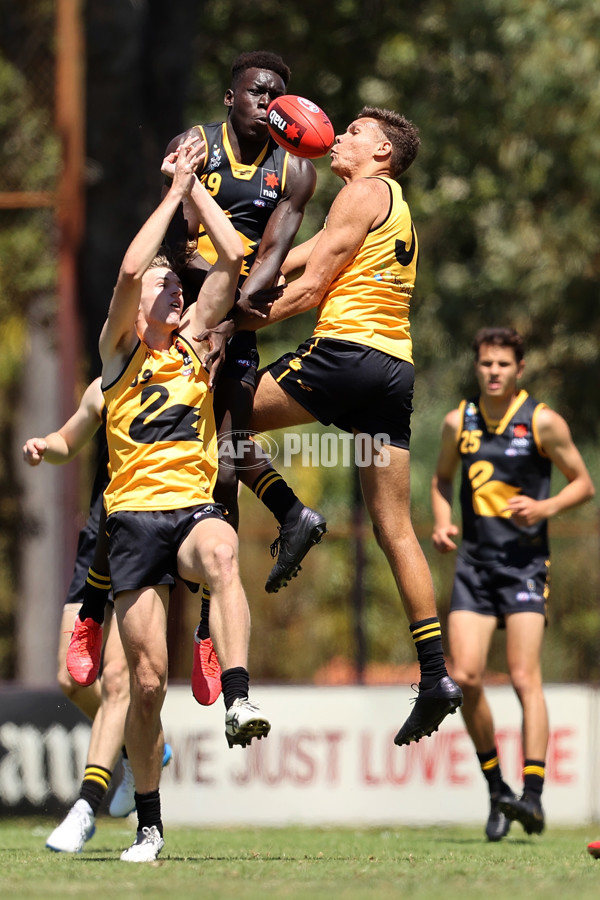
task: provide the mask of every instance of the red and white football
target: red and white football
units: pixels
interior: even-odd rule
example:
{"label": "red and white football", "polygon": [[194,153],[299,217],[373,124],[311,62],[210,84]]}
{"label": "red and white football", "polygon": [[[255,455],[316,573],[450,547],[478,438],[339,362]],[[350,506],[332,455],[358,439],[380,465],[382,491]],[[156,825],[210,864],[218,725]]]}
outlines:
{"label": "red and white football", "polygon": [[293,154],[302,157],[314,159],[325,155],[333,144],[335,135],[331,121],[319,106],[308,99],[297,95],[282,95],[271,102],[267,110],[267,123],[270,134],[278,144]]}

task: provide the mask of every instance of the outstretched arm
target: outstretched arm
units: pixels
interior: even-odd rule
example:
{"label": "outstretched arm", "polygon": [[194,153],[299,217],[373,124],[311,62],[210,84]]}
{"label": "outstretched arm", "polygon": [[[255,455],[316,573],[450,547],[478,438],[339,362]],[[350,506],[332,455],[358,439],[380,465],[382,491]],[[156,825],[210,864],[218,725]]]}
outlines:
{"label": "outstretched arm", "polygon": [[100,426],[104,402],[100,384],[101,379],[97,378],[86,388],[77,410],[58,430],[43,437],[33,437],[28,439],[23,447],[23,460],[31,466],[37,466],[44,460],[53,464],[63,464],[73,459],[93,436]]}
{"label": "outstretched arm", "polygon": [[327,221],[327,227],[319,233],[318,239],[314,243],[303,274],[296,280],[286,286],[280,299],[274,301],[265,318],[234,314],[237,330],[247,329],[255,330],[280,321],[318,306],[334,279],[356,254],[370,230],[387,211],[389,204],[389,190],[383,182],[375,179],[360,179],[343,187],[332,204]]}
{"label": "outstretched arm", "polygon": [[244,308],[245,298],[256,291],[271,287],[276,283],[279,273],[302,222],[306,206],[313,195],[316,184],[316,172],[313,164],[308,160],[290,156],[288,162],[285,193],[270,216],[251,270],[241,289],[238,304]]}
{"label": "outstretched arm", "polygon": [[[184,197],[182,203],[176,211],[167,229],[165,242],[177,256],[186,250],[195,248],[197,244],[200,221],[198,217],[196,208]],[[179,147],[187,140],[191,138],[204,143],[205,137],[203,129],[199,126],[194,126],[185,132],[175,137],[169,142],[164,155],[166,160],[178,151]],[[163,171],[165,182],[162,189],[161,198],[165,197],[172,182],[172,175]],[[197,165],[197,171],[202,171],[206,157],[206,144]]]}
{"label": "outstretched arm", "polygon": [[221,321],[233,306],[244,253],[243,244],[230,219],[196,177],[189,195],[189,202],[196,210],[217,253],[217,258],[214,264],[209,268],[196,302],[188,309],[181,324],[180,332],[185,334],[189,332],[194,334],[204,329],[211,328]]}
{"label": "outstretched arm", "polygon": [[161,246],[169,223],[183,198],[189,194],[196,179],[195,168],[204,148],[190,137],[174,154],[173,183],[159,205],[142,226],[125,253],[109,308],[108,315],[100,337],[100,352],[104,366],[110,365],[114,359],[127,353],[135,341],[135,328],[141,294],[142,277]]}

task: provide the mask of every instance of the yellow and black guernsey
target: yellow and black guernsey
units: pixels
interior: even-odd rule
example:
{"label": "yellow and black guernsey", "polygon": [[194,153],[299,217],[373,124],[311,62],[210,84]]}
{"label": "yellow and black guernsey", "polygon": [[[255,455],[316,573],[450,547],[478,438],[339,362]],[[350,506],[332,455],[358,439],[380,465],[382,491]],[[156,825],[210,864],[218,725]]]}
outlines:
{"label": "yellow and black guernsey", "polygon": [[[241,273],[242,278],[248,275],[256,254],[270,215],[281,199],[285,186],[289,153],[269,138],[251,166],[236,162],[230,143],[225,122],[197,125],[206,143],[207,149],[205,164],[199,176],[206,189],[230,218],[243,243],[245,252]],[[206,232],[201,229],[198,238],[198,252],[212,264],[216,261],[216,252]]]}
{"label": "yellow and black guernsey", "polygon": [[193,349],[183,338],[178,337],[168,350],[153,350],[142,342],[138,343],[120,377],[103,389],[106,406],[110,480],[105,492],[106,515],[117,511],[166,510],[185,508],[211,501],[217,472],[217,442],[212,400],[208,390],[208,376]]}
{"label": "yellow and black guernsey", "polygon": [[354,342],[374,348],[392,356],[412,363],[412,345],[409,322],[410,303],[415,283],[418,254],[418,241],[410,213],[399,184],[391,178],[376,176],[388,185],[390,193],[389,211],[384,222],[369,232],[356,255],[333,281],[320,306],[314,336]]}
{"label": "yellow and black guernsey", "polygon": [[544,406],[521,389],[501,421],[492,421],[485,414],[477,399],[461,401],[458,447],[462,468],[460,496],[463,530],[460,553],[470,561],[482,565],[522,565],[535,557],[548,558],[547,519],[529,527],[518,527],[506,506],[511,497],[521,494],[540,500],[547,499],[550,489],[551,462],[541,449],[536,424],[537,415]]}

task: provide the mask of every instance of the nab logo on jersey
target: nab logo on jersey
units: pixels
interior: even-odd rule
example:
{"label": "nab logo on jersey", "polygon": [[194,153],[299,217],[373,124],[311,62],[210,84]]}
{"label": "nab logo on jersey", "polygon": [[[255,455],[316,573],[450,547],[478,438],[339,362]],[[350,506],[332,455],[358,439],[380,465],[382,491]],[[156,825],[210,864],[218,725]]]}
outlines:
{"label": "nab logo on jersey", "polygon": [[268,206],[272,206],[276,205],[280,198],[281,194],[281,188],[278,174],[273,170],[262,169],[262,173],[260,199],[264,200]]}

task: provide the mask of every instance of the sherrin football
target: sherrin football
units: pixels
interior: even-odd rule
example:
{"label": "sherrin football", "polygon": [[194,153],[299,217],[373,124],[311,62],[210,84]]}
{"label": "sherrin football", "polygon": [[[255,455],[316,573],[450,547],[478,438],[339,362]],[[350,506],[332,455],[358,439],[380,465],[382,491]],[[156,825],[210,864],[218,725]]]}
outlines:
{"label": "sherrin football", "polygon": [[267,123],[270,134],[278,144],[294,155],[312,159],[324,156],[330,149],[334,141],[334,130],[330,120],[320,107],[308,99],[297,95],[282,95],[271,102],[267,110]]}

